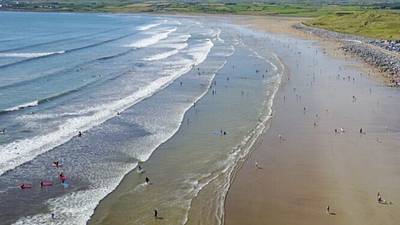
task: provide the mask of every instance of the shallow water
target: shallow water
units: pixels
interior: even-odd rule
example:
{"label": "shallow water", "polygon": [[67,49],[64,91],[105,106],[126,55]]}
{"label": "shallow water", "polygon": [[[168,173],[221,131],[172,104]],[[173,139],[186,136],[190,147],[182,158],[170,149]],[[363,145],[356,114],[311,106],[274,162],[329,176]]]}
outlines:
{"label": "shallow water", "polygon": [[[155,207],[164,215],[163,224],[186,223],[189,212],[202,210],[190,210],[193,200],[203,188],[214,201],[202,215],[208,217],[203,220],[218,223],[223,219],[223,200],[236,164],[246,156],[251,145],[263,130],[271,112],[272,99],[278,87],[283,67],[277,58],[266,49],[257,46],[265,37],[225,23],[190,17],[160,17],[139,15],[65,14],[41,13],[0,13],[2,21],[11,21],[0,25],[9,40],[0,44],[0,123],[7,131],[0,136],[0,217],[5,223],[30,224],[46,223],[63,224],[86,224],[100,201],[114,190],[99,206],[91,222],[98,223],[130,222],[136,224],[146,224]],[[140,162],[147,172],[139,175],[133,170]],[[53,187],[40,188],[39,183],[43,180],[53,181]],[[66,185],[62,185],[57,177],[62,172],[68,177]],[[34,185],[31,189],[19,190],[18,184],[27,183]],[[53,160],[59,160],[63,166],[57,169],[51,165]],[[145,175],[151,178],[152,185],[143,185]],[[132,171],[118,188],[116,188],[128,171]],[[83,132],[82,137],[77,137],[78,130]],[[51,219],[50,213],[55,213],[55,219]]]}

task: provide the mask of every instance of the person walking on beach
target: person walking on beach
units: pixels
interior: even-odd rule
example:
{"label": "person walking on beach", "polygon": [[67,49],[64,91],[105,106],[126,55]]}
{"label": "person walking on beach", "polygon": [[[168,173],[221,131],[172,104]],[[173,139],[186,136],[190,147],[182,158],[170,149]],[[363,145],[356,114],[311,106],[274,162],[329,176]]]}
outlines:
{"label": "person walking on beach", "polygon": [[148,184],[150,183],[150,180],[146,175],[145,179],[145,183]]}
{"label": "person walking on beach", "polygon": [[158,212],[156,208],[154,211],[154,218],[157,219],[158,219]]}
{"label": "person walking on beach", "polygon": [[379,191],[377,194],[377,199],[378,203],[382,204],[386,204],[386,202],[382,197]]}
{"label": "person walking on beach", "polygon": [[255,162],[255,167],[258,169],[262,169],[262,168],[256,160]]}

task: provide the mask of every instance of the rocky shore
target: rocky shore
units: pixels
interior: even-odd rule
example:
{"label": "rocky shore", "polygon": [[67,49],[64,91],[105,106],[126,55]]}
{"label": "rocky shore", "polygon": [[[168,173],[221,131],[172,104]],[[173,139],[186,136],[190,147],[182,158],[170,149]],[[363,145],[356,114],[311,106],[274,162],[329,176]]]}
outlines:
{"label": "rocky shore", "polygon": [[310,27],[300,23],[292,26],[296,29],[307,33],[311,33],[318,36],[322,38],[332,39],[341,43],[341,49],[348,53],[355,55],[363,59],[367,63],[378,68],[378,69],[386,74],[390,81],[390,85],[400,87],[400,54],[396,51],[392,51],[386,48],[386,45],[378,45],[373,43],[382,43],[382,41],[369,38],[335,32],[313,27]]}

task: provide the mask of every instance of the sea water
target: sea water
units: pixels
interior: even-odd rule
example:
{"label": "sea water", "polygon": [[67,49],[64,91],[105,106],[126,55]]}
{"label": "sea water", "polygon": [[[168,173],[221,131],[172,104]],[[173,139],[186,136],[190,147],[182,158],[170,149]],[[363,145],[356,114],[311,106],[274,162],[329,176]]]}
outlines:
{"label": "sea water", "polygon": [[[248,154],[252,145],[265,128],[272,112],[271,106],[282,75],[283,66],[275,55],[258,45],[266,38],[233,25],[222,19],[213,20],[204,18],[167,16],[47,13],[21,13],[5,12],[0,14],[2,34],[0,38],[0,129],[6,128],[0,136],[0,220],[6,224],[86,224],[91,217],[90,223],[109,224],[121,223],[152,224],[153,209],[159,209],[163,224],[221,224],[223,220],[223,202],[235,168]],[[53,186],[41,188],[39,184],[44,180],[53,182]],[[18,186],[23,183],[32,184],[32,188],[21,190]],[[58,177],[61,172],[68,177],[63,185]],[[134,172],[139,163],[144,169],[144,173]],[[52,167],[52,161],[60,161],[61,167]],[[151,186],[143,181],[146,175],[151,179]]]}

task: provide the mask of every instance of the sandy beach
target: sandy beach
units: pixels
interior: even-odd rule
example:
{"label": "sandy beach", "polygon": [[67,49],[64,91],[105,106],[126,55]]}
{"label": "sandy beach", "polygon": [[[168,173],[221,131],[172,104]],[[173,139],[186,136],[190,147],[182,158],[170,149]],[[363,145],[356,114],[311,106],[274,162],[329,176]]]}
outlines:
{"label": "sandy beach", "polygon": [[[400,134],[400,89],[387,87],[384,77],[349,53],[361,48],[356,47],[347,54],[337,49],[344,39],[329,40],[340,35],[314,37],[312,31],[290,28],[300,22],[299,18],[220,15],[207,16],[198,15],[62,13],[1,12],[3,36],[0,41],[0,188],[0,224],[35,224],[73,225],[90,224],[190,225],[325,224],[364,225],[398,224],[400,220]],[[375,54],[365,52],[364,58]],[[377,57],[380,62],[388,57]]]}
{"label": "sandy beach", "polygon": [[[256,143],[253,151],[236,175],[228,193],[225,206],[225,225],[290,224],[364,224],[398,224],[400,220],[400,179],[399,149],[400,145],[399,126],[400,93],[399,89],[387,87],[375,79],[369,67],[358,60],[347,57],[341,57],[339,53],[325,52],[326,42],[300,33],[289,26],[299,20],[293,19],[277,18],[273,19],[256,17],[241,21],[240,24],[252,24],[253,28],[264,31],[280,33],[291,39],[286,42],[287,49],[278,53],[286,67],[286,75],[274,103],[271,126]],[[382,204],[377,201],[378,191],[386,202]]]}

